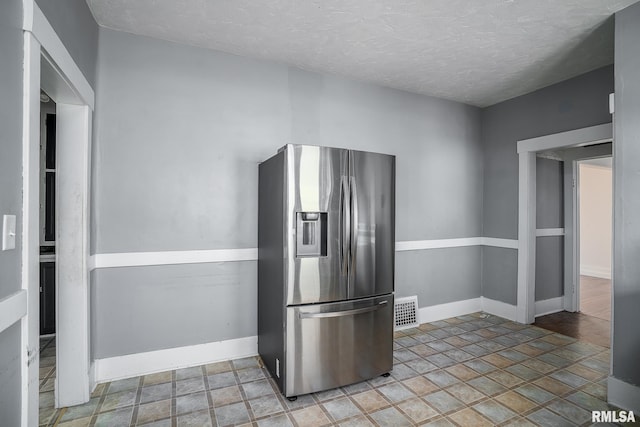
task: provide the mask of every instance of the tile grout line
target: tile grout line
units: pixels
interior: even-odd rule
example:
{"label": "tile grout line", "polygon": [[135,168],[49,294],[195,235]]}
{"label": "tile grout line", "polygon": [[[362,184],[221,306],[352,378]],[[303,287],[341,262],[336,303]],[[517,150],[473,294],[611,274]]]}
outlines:
{"label": "tile grout line", "polygon": [[170,418],[172,427],[177,427],[177,399],[175,395],[177,387],[177,370],[171,370],[171,380],[172,388],[171,399]]}
{"label": "tile grout line", "polygon": [[206,399],[207,397],[209,415],[213,426],[217,425],[217,421],[215,415],[214,405],[213,398],[211,394],[212,389],[210,387],[208,375],[209,375],[205,365],[202,365],[203,377],[204,380]]}
{"label": "tile grout line", "polygon": [[144,375],[139,377],[138,385],[136,389],[136,395],[133,406],[133,411],[131,417],[130,423],[130,427],[135,427],[137,421],[142,392],[144,380]]}

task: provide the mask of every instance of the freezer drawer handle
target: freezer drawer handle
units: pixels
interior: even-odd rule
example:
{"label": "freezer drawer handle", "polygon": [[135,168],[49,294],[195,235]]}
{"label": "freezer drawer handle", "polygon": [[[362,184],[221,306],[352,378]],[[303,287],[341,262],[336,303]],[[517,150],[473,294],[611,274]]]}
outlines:
{"label": "freezer drawer handle", "polygon": [[386,305],[387,305],[388,301],[383,301],[378,304],[374,306],[356,309],[341,311],[319,313],[299,312],[299,319],[314,318],[325,318],[340,317],[360,314],[375,311]]}

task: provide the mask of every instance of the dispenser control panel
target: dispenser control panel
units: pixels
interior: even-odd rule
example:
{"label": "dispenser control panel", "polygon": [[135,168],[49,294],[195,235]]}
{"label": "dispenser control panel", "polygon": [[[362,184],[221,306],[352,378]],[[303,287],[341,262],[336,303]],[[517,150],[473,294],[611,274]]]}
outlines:
{"label": "dispenser control panel", "polygon": [[327,212],[298,212],[296,220],[296,257],[318,257],[327,255]]}

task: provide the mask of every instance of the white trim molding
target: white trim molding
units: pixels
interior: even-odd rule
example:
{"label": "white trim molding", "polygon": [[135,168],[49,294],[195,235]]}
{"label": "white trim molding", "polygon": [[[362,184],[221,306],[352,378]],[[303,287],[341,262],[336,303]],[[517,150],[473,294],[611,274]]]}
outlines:
{"label": "white trim molding", "polygon": [[257,248],[248,248],[244,249],[223,249],[207,250],[143,252],[100,254],[93,255],[89,263],[91,269],[103,268],[145,266],[162,265],[204,263],[249,261],[254,261],[258,259],[258,252]]}
{"label": "white trim molding", "polygon": [[16,292],[15,292],[0,300],[0,333],[22,319],[27,313],[27,290],[21,290]]}
{"label": "white trim molding", "polygon": [[623,409],[632,411],[636,413],[640,414],[640,387],[628,383],[611,376],[609,376],[607,380],[607,395],[608,403]]}
{"label": "white trim molding", "polygon": [[482,237],[482,245],[486,246],[503,248],[512,249],[518,249],[518,240],[516,239],[492,238],[488,237]]}
{"label": "white trim molding", "polygon": [[[605,142],[610,142],[613,138],[613,127],[611,122],[605,124],[523,140],[517,141],[517,152],[519,156],[518,207],[518,243],[517,318],[520,323],[532,323],[535,319],[535,262],[536,242],[538,234],[536,227],[536,153],[542,151],[578,147],[584,147]],[[571,279],[572,273],[565,268],[564,288],[566,296],[564,305],[570,308],[569,295],[577,295],[573,290],[575,278]],[[575,241],[573,229],[575,224],[565,218],[565,234],[569,234],[568,239]],[[573,255],[573,245],[565,245],[565,265],[568,259],[567,254]],[[566,191],[567,176],[565,172],[565,195]],[[565,202],[565,213],[567,206]]]}
{"label": "white trim molding", "polygon": [[473,237],[469,238],[438,239],[429,240],[407,241],[400,241],[396,242],[395,250],[399,252],[404,251],[450,248],[457,247],[465,247],[482,245],[482,237]]}
{"label": "white trim molding", "polygon": [[410,241],[402,241],[396,242],[396,252],[419,250],[440,249],[458,247],[481,246],[488,246],[514,249],[518,249],[518,241],[514,239],[509,239],[485,237],[473,237],[469,238],[439,239],[430,240]]}
{"label": "white trim molding", "polygon": [[536,232],[536,155],[532,152],[524,152],[519,154],[519,170],[518,217],[518,237],[519,241],[518,256],[517,297],[517,321],[526,324],[533,323],[535,319],[535,311],[534,307],[535,295]]}
{"label": "white trim molding", "polygon": [[70,99],[60,99],[59,95],[56,99],[55,94],[49,93],[58,102],[67,102],[74,97],[79,98],[83,104],[88,105],[91,110],[94,110],[95,98],[95,94],[91,86],[86,79],[84,75],[71,56],[44,14],[33,0],[24,1],[25,5],[25,12],[23,22],[23,30],[32,33],[35,38],[41,45],[44,50],[43,56],[60,75],[68,77],[68,87],[61,90],[71,90],[73,93],[62,97]]}
{"label": "white trim molding", "polygon": [[[241,248],[237,249],[192,250],[176,251],[138,252],[96,254],[89,257],[88,262],[89,269],[147,266],[184,264],[228,262],[253,261],[258,260],[258,248]],[[487,246],[518,249],[518,240],[482,237],[467,238],[444,239],[413,241],[402,241],[396,242],[396,252],[478,246]]]}
{"label": "white trim molding", "polygon": [[564,236],[565,234],[565,229],[563,228],[546,228],[542,229],[536,229],[536,237],[547,237]]}
{"label": "white trim molding", "polygon": [[576,147],[591,145],[607,142],[611,142],[613,133],[613,127],[612,123],[607,123],[585,128],[584,128],[518,141],[517,144],[517,151],[519,154],[527,152],[535,152],[561,148]]}
{"label": "white trim molding", "polygon": [[40,329],[39,314],[40,296],[39,289],[40,285],[39,240],[39,204],[40,176],[39,172],[40,148],[40,97],[41,67],[41,46],[32,33],[24,31],[23,35],[24,47],[23,86],[22,185],[22,287],[27,293],[27,314],[23,321],[21,334],[22,340],[21,352],[22,368],[22,427],[38,424],[39,374],[39,335]]}
{"label": "white trim molding", "polygon": [[91,125],[95,94],[82,72],[34,0],[23,0],[24,59],[23,116],[23,184],[25,195],[23,203],[23,238],[22,267],[23,287],[27,289],[27,314],[23,321],[22,336],[22,427],[38,424],[38,357],[39,329],[38,301],[39,297],[38,207],[40,109],[39,94],[44,89],[57,105],[58,163],[73,165],[62,168],[57,176],[56,205],[61,209],[56,222],[59,267],[56,272],[57,293],[56,300],[56,319],[58,335],[55,392],[55,407],[87,402],[89,398],[89,345],[88,278],[87,259],[89,244],[89,216],[90,153],[92,129]]}
{"label": "white trim molding", "polygon": [[609,113],[613,115],[615,111],[615,93],[610,93],[609,96]]}
{"label": "white trim molding", "polygon": [[95,383],[101,383],[165,371],[195,366],[227,360],[253,356],[257,355],[257,336],[248,337],[187,346],[139,353],[94,360]]}
{"label": "white trim molding", "polygon": [[535,301],[535,317],[538,317],[558,312],[563,311],[564,307],[563,305],[564,301],[564,297],[561,296],[559,297],[539,301]]}

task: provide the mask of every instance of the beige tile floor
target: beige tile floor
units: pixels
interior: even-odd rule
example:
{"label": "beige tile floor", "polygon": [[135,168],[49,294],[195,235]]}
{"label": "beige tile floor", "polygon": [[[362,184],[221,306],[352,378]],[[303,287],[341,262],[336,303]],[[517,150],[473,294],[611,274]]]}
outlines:
{"label": "beige tile floor", "polygon": [[390,378],[381,377],[342,388],[301,396],[293,403],[282,396],[257,357],[229,361],[100,384],[86,405],[54,410],[50,379],[55,373],[53,368],[42,367],[41,426],[222,426],[234,425],[310,427],[328,425],[353,426],[407,426],[418,425],[441,426],[570,426],[591,424],[591,410],[606,410],[606,380],[609,369],[609,350],[533,326],[520,325],[494,316],[478,313],[431,323],[396,333],[394,344],[394,367]]}

